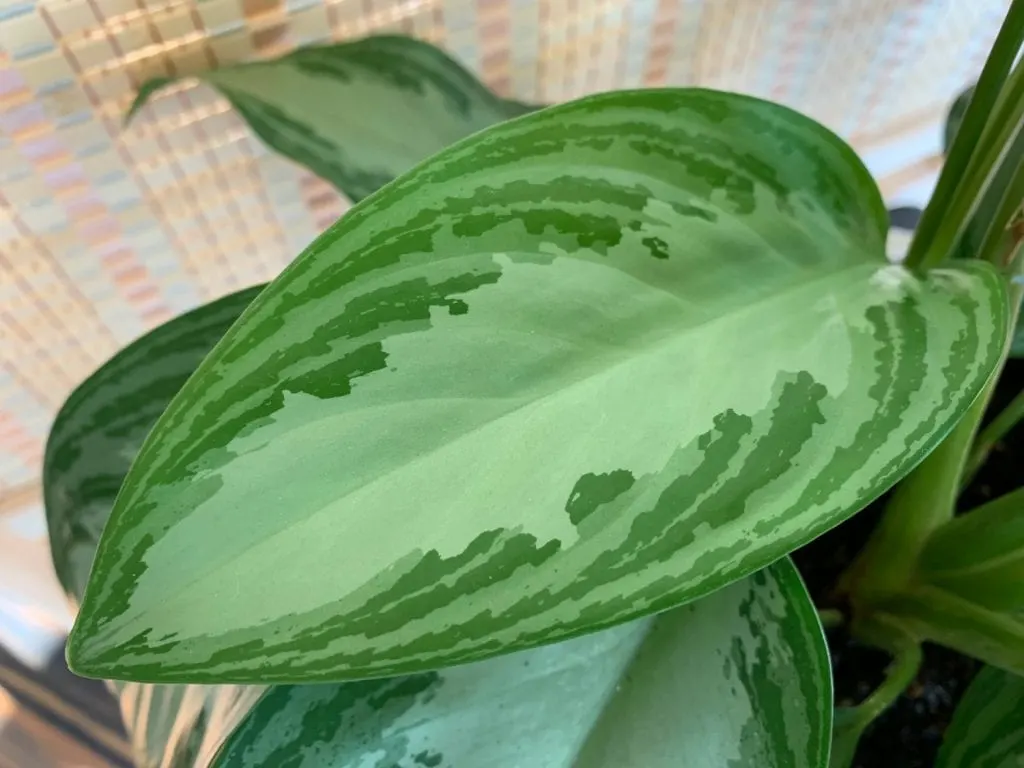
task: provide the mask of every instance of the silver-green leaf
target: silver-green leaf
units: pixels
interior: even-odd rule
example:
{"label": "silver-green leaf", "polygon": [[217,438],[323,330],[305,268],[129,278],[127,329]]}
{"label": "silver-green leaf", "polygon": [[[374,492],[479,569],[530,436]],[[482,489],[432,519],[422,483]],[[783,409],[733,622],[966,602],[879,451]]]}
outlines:
{"label": "silver-green leaf", "polygon": [[[680,753],[690,755],[688,765],[817,768],[826,766],[831,712],[831,682],[827,651],[814,608],[791,563],[783,561],[701,601],[650,620],[551,646],[427,675],[329,686],[220,686],[113,683],[139,768],[197,768],[275,764],[274,756],[288,756],[295,768],[354,765],[380,747],[400,766],[420,768],[425,765],[508,768],[519,765],[546,766],[677,765]],[[103,527],[117,488],[139,443],[179,387],[261,288],[256,286],[172,320],[134,342],[86,381],[63,408],[49,443],[50,519],[55,528]],[[70,539],[54,551],[73,584],[83,583],[97,535]]]}
{"label": "silver-green leaf", "polygon": [[830,667],[823,635],[813,607],[792,563],[784,561],[684,608],[580,638],[468,665],[405,677],[330,685],[280,686],[270,689],[220,751],[215,768],[253,768],[287,763],[292,768],[340,768],[384,762],[393,768],[519,768],[621,768],[628,765],[649,768],[823,768],[827,765],[832,708]]}
{"label": "silver-green leaf", "polygon": [[[445,52],[423,41],[395,36],[375,36],[351,42],[301,48],[277,59],[233,65],[205,72],[199,78],[221,92],[266,145],[313,171],[356,202],[437,151],[482,128],[532,110],[531,106],[497,97]],[[154,92],[174,81],[167,77],[145,83],[127,115],[130,120]]]}
{"label": "silver-green leaf", "polygon": [[983,667],[965,693],[946,732],[935,768],[1019,768],[1024,762],[1024,678],[994,667]]}
{"label": "silver-green leaf", "polygon": [[118,495],[69,645],[69,661],[82,674],[160,682],[301,682],[413,673],[559,641],[692,601],[766,565],[862,508],[925,457],[972,403],[998,362],[1007,326],[1006,284],[988,264],[965,263],[917,275],[884,259],[885,209],[870,175],[849,148],[820,125],[781,106],[733,94],[683,88],[605,94],[536,112],[480,132],[435,156],[352,209],[261,294],[183,388],[152,431]]}

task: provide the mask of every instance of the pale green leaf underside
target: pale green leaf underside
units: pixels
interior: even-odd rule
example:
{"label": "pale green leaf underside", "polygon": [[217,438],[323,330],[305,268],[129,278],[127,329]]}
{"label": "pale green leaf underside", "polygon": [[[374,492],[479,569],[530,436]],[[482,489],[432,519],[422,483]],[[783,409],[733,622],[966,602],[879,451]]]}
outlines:
{"label": "pale green leaf underside", "polygon": [[68,655],[80,673],[154,681],[291,681],[345,679],[420,671],[556,641],[684,603],[752,572],[852,514],[898,479],[943,437],[981,388],[998,359],[1006,324],[1006,288],[987,265],[966,264],[917,277],[884,261],[885,212],[875,186],[853,152],[820,126],[786,109],[750,98],[701,90],[651,90],[594,96],[493,127],[440,154],[351,210],[266,289],[189,381],[155,428],[130,472],[105,534]]}
{"label": "pale green leaf underside", "polygon": [[206,355],[263,287],[256,285],[182,315],[141,337],[116,355],[74,391],[60,409],[47,439],[43,475],[44,495],[52,557],[56,573],[67,594],[77,603],[81,601],[101,533],[123,481],[145,438],[167,405]]}
{"label": "pale green leaf underside", "polygon": [[[377,36],[350,42],[302,48],[275,60],[233,65],[204,73],[199,77],[226,97],[254,131],[271,148],[310,169],[356,202],[429,156],[477,130],[529,111],[533,107],[499,98],[444,52],[422,41],[394,36]],[[127,116],[130,120],[154,92],[174,81],[161,78],[145,83]]]}
{"label": "pale green leaf underside", "polygon": [[983,667],[971,684],[957,708],[945,735],[943,744],[935,768],[1019,768],[1024,762],[1024,678],[992,667]]}
{"label": "pale green leaf underside", "polygon": [[827,765],[832,706],[830,669],[824,640],[813,606],[791,563],[782,562],[681,609],[576,639],[468,665],[398,678],[329,685],[281,686],[270,689],[219,753],[215,768],[252,768],[288,763],[291,768],[339,768],[386,763],[391,768],[621,768],[632,765],[647,768],[807,768]]}

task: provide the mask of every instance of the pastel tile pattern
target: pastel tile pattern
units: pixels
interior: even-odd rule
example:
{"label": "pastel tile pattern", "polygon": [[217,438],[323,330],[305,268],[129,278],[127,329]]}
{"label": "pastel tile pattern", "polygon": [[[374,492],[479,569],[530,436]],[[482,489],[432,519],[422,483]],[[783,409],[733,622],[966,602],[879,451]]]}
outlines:
{"label": "pastel tile pattern", "polygon": [[0,507],[38,481],[43,443],[54,413],[71,389],[121,346],[157,323],[228,292],[271,278],[348,204],[325,183],[265,149],[218,95],[197,84],[185,83],[158,96],[127,131],[120,120],[140,83],[154,75],[194,73],[210,67],[283,53],[298,45],[389,31],[414,35],[442,45],[504,95],[551,102],[611,88],[693,83],[753,93],[792,105],[829,124],[863,150],[920,130],[936,130],[953,95],[977,74],[1007,5],[1006,0],[580,0],[0,0]]}

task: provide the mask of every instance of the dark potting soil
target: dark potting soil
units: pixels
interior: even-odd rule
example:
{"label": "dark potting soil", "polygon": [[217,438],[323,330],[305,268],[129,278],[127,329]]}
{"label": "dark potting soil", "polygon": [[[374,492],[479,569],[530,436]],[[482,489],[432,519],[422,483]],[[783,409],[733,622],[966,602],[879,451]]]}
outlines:
{"label": "dark potting soil", "polygon": [[[944,647],[926,643],[922,668],[915,681],[890,709],[876,720],[861,739],[853,768],[932,768],[946,728],[961,697],[980,665],[977,661]],[[834,583],[864,544],[877,521],[885,501],[885,497],[792,555],[818,605],[827,606]],[[832,630],[829,635],[837,704],[849,706],[859,703],[880,684],[889,658],[885,653],[860,645],[841,630]],[[1024,425],[1018,425],[993,451],[985,465],[960,498],[959,511],[965,511],[1019,487],[1023,480],[1020,457],[1024,454]],[[993,396],[989,413],[998,413],[1024,386],[1024,358],[1009,362]]]}

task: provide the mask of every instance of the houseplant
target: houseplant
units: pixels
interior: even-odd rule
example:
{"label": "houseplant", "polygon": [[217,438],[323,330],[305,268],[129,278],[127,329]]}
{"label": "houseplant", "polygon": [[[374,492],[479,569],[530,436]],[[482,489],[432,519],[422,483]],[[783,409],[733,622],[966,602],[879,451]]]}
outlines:
{"label": "houseplant", "polygon": [[[1005,572],[972,586],[936,573],[944,535],[973,536],[971,568],[1014,553],[1009,524],[1000,524],[995,555],[979,521],[1007,515],[989,508],[952,520],[960,474],[1020,302],[1005,238],[1019,204],[1020,171],[1011,172],[995,208],[976,205],[1008,162],[1021,111],[1021,68],[1010,69],[1024,33],[1024,4],[1016,2],[993,49],[905,268],[884,262],[884,210],[874,184],[850,149],[813,121],[765,101],[695,89],[610,93],[539,111],[498,100],[409,56],[389,84],[464,115],[484,103],[494,128],[463,120],[465,138],[368,196],[266,288],[233,296],[174,321],[127,349],[68,399],[48,444],[45,482],[55,561],[65,587],[83,603],[68,658],[79,673],[125,680],[128,701],[163,701],[169,724],[139,738],[141,752],[212,764],[339,764],[382,749],[396,765],[499,764],[524,744],[536,746],[530,764],[686,764],[821,765],[827,760],[830,688],[821,633],[802,587],[783,556],[862,508],[904,475],[877,534],[839,586],[844,612],[824,614],[897,658],[890,683],[860,709],[840,713],[833,764],[847,761],[868,717],[904,682],[924,639],[940,640],[1012,672],[1021,668],[1012,584]],[[357,198],[403,167],[353,173],[338,164],[345,138],[283,120],[238,84],[258,66],[260,84],[273,83],[266,64],[210,76],[266,140],[311,166],[330,157],[325,175]],[[280,65],[349,89],[370,69],[344,48],[297,55]],[[685,682],[712,665],[718,672],[693,717],[658,725],[657,715],[695,701]],[[594,686],[586,715],[565,709],[572,670]],[[491,753],[495,720],[483,704],[509,704],[507,753]],[[968,227],[985,233],[970,260],[946,263]],[[988,614],[938,615],[936,593],[947,610],[983,596]],[[519,699],[519,658],[546,670]],[[713,723],[719,752],[693,733]],[[388,38],[389,63],[403,44]]]}

